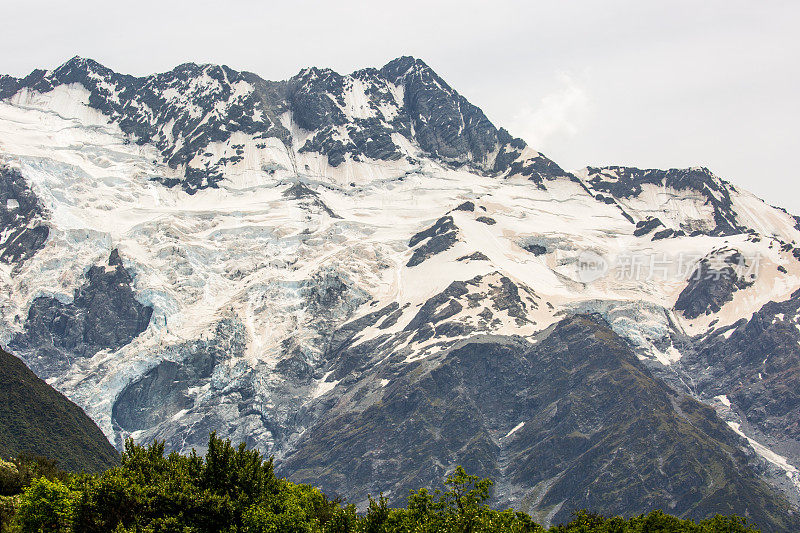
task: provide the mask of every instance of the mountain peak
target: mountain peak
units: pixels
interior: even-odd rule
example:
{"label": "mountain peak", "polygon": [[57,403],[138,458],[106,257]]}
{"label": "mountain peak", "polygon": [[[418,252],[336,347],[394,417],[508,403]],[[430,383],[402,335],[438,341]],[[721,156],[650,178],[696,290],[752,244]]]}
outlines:
{"label": "mountain peak", "polygon": [[416,58],[412,56],[400,56],[384,65],[381,70],[388,73],[408,73],[412,71],[429,71],[433,74],[433,70],[421,59]]}
{"label": "mountain peak", "polygon": [[91,59],[75,56],[51,72],[37,71],[23,80],[0,78],[0,97],[7,98],[25,87],[44,94],[61,85],[81,84],[90,92],[89,103],[119,125],[136,143],[154,143],[170,168],[178,170],[183,176],[162,181],[180,185],[189,192],[217,186],[227,168],[249,158],[244,152],[255,148],[232,149],[234,153],[219,156],[207,148],[213,143],[228,142],[237,133],[256,139],[276,138],[292,145],[292,135],[281,117],[288,111],[306,139],[297,149],[302,153],[320,153],[332,168],[347,162],[359,164],[370,160],[391,163],[400,174],[409,171],[421,155],[449,166],[464,166],[488,176],[524,176],[542,187],[546,180],[567,175],[558,165],[527,148],[524,142],[495,127],[479,109],[454,90],[421,59],[403,55],[378,69],[363,69],[345,77],[329,68],[308,67],[286,82],[268,82],[253,74],[238,72],[224,65],[185,63],[168,72],[142,77],[119,74]]}
{"label": "mountain peak", "polygon": [[79,71],[83,73],[93,72],[106,74],[112,71],[100,63],[90,58],[87,58],[76,55],[71,58],[52,71],[52,75],[65,75],[73,71]]}

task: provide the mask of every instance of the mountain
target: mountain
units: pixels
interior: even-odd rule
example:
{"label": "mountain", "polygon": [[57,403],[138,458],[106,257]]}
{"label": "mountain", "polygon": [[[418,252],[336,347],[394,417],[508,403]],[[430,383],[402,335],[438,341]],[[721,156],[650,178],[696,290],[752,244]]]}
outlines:
{"label": "mountain", "polygon": [[184,64],[167,73],[141,78],[118,74],[91,60],[75,57],[52,72],[39,70],[21,80],[6,77],[0,81],[0,97],[22,99],[63,88],[80,86],[85,91],[88,105],[104,114],[137,144],[153,144],[171,172],[162,178],[169,185],[180,185],[189,193],[219,185],[229,167],[243,161],[252,151],[263,163],[292,163],[272,152],[294,159],[294,152],[322,155],[325,163],[337,168],[347,161],[368,159],[382,161],[413,160],[413,147],[403,146],[407,140],[446,163],[464,164],[493,173],[513,172],[528,176],[539,184],[545,176],[566,175],[558,166],[540,154],[527,150],[524,142],[493,126],[479,109],[460,96],[423,62],[409,57],[398,58],[379,70],[365,69],[344,77],[328,69],[308,68],[286,82],[269,82],[247,72],[237,72],[225,66]]}
{"label": "mountain", "polygon": [[[484,472],[497,482],[495,491],[516,508],[531,512],[546,524],[567,522],[575,508],[601,509],[612,514],[636,514],[663,507],[676,514],[698,518],[719,512],[742,512],[759,524],[778,524],[790,530],[796,519],[783,516],[786,512],[770,490],[748,473],[749,458],[729,435],[730,429],[708,408],[685,394],[676,393],[645,370],[627,343],[613,332],[598,315],[577,315],[561,321],[528,341],[495,336],[473,337],[440,352],[386,385],[379,401],[374,401],[364,389],[353,393],[347,404],[334,405],[302,435],[286,459],[286,468],[297,480],[315,480],[348,496],[353,483],[377,491],[391,482],[393,498],[404,496],[417,483],[426,483],[452,461],[453,452],[469,469]],[[386,365],[378,365],[377,372],[385,371]]]}
{"label": "mountain", "polygon": [[15,458],[22,453],[45,457],[56,460],[59,467],[75,471],[99,472],[117,464],[120,457],[94,422],[77,406],[36,376],[16,357],[0,349],[0,458]]}
{"label": "mountain", "polygon": [[659,506],[686,518],[727,511],[754,517],[767,531],[798,528],[800,441],[796,387],[800,353],[800,220],[701,167],[663,170],[613,166],[569,172],[493,123],[421,60],[405,57],[347,75],[312,67],[285,81],[271,81],[223,66],[186,64],[164,73],[140,78],[119,74],[89,59],[74,58],[56,69],[0,79],[0,339],[36,372],[83,408],[118,448],[128,436],[140,443],[162,438],[173,451],[202,450],[210,430],[274,455],[278,472],[355,500],[371,492],[402,503],[408,488],[434,483],[458,463],[497,481],[494,504],[519,506],[547,523],[559,522],[577,507],[629,514]]}

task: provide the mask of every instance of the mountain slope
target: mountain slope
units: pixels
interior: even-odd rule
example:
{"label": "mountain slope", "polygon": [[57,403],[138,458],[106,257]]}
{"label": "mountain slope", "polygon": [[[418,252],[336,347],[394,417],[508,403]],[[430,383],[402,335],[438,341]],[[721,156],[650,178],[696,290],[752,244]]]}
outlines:
{"label": "mountain slope", "polygon": [[0,349],[0,457],[14,458],[22,452],[56,460],[60,468],[77,471],[98,472],[115,465],[118,461],[118,454],[94,422],[77,406],[33,374],[18,358]]}
{"label": "mountain slope", "polygon": [[800,526],[800,515],[785,516],[787,505],[747,468],[754,455],[745,453],[737,435],[714,415],[714,411],[685,395],[676,393],[645,370],[628,345],[597,316],[577,316],[563,320],[529,341],[504,337],[474,337],[400,372],[389,359],[370,371],[396,377],[380,388],[371,376],[351,385],[301,437],[279,468],[301,481],[315,480],[330,492],[355,497],[352,486],[367,486],[373,494],[382,492],[400,504],[411,488],[461,464],[494,480],[499,503],[526,510],[547,524],[567,521],[575,508],[604,509],[607,513],[636,514],[660,506],[682,517],[701,518],[718,511],[750,516],[756,523],[789,530]]}
{"label": "mountain slope", "polygon": [[[794,518],[782,501],[800,503],[800,445],[791,388],[800,365],[791,347],[800,341],[795,301],[800,282],[798,219],[702,168],[657,170],[614,166],[569,172],[495,125],[421,61],[406,57],[346,75],[311,67],[282,82],[221,66],[185,64],[165,73],[138,78],[119,74],[88,59],[74,58],[55,70],[0,80],[0,190],[6,191],[0,203],[0,339],[41,376],[82,406],[114,444],[163,438],[171,450],[202,449],[211,430],[275,455],[283,474],[321,477],[329,489],[351,495],[383,490],[401,499],[404,488],[432,483],[459,460],[499,479],[497,502],[522,502],[542,518],[564,516],[572,505],[596,505],[600,511],[633,512],[656,504],[687,516],[729,511],[731,501],[777,530]],[[551,404],[575,406],[561,418],[542,418]],[[620,501],[602,497],[612,485],[631,487]],[[588,345],[570,331],[612,338]],[[485,391],[486,383],[500,388],[507,407]],[[489,374],[483,366],[495,358],[503,363]],[[593,411],[600,422],[584,428]],[[350,484],[336,476],[353,471]]]}

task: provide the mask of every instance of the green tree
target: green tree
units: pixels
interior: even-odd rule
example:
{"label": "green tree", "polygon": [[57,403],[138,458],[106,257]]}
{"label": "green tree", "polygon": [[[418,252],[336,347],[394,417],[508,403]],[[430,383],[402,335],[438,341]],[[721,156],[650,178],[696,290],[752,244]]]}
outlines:
{"label": "green tree", "polygon": [[43,477],[34,482],[25,490],[15,517],[15,522],[19,527],[21,533],[66,533],[72,531],[72,520],[77,495],[60,481],[51,481]]}
{"label": "green tree", "polygon": [[[202,457],[193,452],[189,455],[165,454],[164,443],[156,442],[146,447],[127,442],[119,466],[98,475],[71,475],[62,477],[45,462],[19,463],[8,469],[15,477],[26,468],[26,479],[36,475],[16,501],[3,500],[2,516],[9,533],[409,533],[539,533],[544,531],[529,515],[510,509],[498,511],[487,506],[493,482],[468,473],[459,466],[444,480],[444,489],[431,492],[426,489],[410,491],[406,508],[391,508],[386,497],[371,498],[365,514],[359,517],[353,505],[343,506],[341,500],[330,500],[317,488],[276,478],[272,460],[242,445],[236,447],[212,434],[209,439],[208,453]],[[715,516],[697,523],[677,518],[658,511],[626,519],[578,511],[570,522],[550,529],[552,533],[746,533],[757,531],[740,517]]]}

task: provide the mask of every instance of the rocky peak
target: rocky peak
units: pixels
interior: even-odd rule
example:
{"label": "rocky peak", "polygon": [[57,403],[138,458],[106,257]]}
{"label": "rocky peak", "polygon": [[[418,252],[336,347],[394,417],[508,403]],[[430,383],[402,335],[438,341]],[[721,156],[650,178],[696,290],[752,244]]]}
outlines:
{"label": "rocky peak", "polygon": [[424,150],[448,162],[463,163],[472,163],[480,167],[489,168],[489,157],[498,147],[498,130],[486,117],[480,109],[470,103],[453,89],[422,61],[407,57],[403,57],[387,64],[381,71],[390,82],[404,86],[404,111],[416,139]]}
{"label": "rocky peak", "polygon": [[300,127],[308,131],[317,131],[326,127],[345,124],[348,120],[341,108],[344,107],[343,93],[344,89],[344,78],[330,69],[320,69],[314,67],[303,70],[288,82],[287,96],[293,113],[293,118]]}
{"label": "rocky peak", "polygon": [[583,172],[586,184],[597,198],[603,200],[610,197],[622,204],[641,196],[646,188],[657,188],[669,194],[672,198],[695,199],[698,206],[705,206],[710,211],[709,220],[702,224],[691,221],[682,221],[672,230],[675,235],[680,233],[691,234],[730,235],[746,231],[737,219],[731,195],[737,192],[730,184],[713,174],[709,169],[702,167],[694,167],[682,169],[674,168],[666,170],[656,169],[644,169],[622,166],[608,166],[606,167],[587,167]]}
{"label": "rocky peak", "polygon": [[411,56],[401,56],[389,62],[380,69],[381,74],[388,80],[398,84],[402,83],[406,80],[415,78],[422,80],[433,81],[444,90],[455,93],[437,73],[422,60]]}
{"label": "rocky peak", "polygon": [[20,79],[12,76],[6,75],[0,75],[0,99],[4,99],[9,97],[16,93],[20,87]]}
{"label": "rocky peak", "polygon": [[23,86],[27,86],[38,92],[48,92],[57,86],[78,83],[90,90],[96,89],[104,82],[110,85],[121,85],[125,80],[129,83],[135,78],[117,74],[110,69],[91,59],[75,56],[54,70],[50,71],[39,70],[35,78],[33,73],[23,80]]}
{"label": "rocky peak", "polygon": [[691,189],[698,192],[709,191],[724,193],[728,184],[713,174],[707,167],[692,167],[683,169],[673,168],[668,170],[654,169],[640,169],[635,167],[619,166],[608,166],[606,167],[588,167],[589,182],[597,188],[611,189],[611,184],[615,185],[616,190],[614,191],[617,196],[634,196],[640,194],[642,190],[642,185],[647,184],[659,185],[676,189]]}

